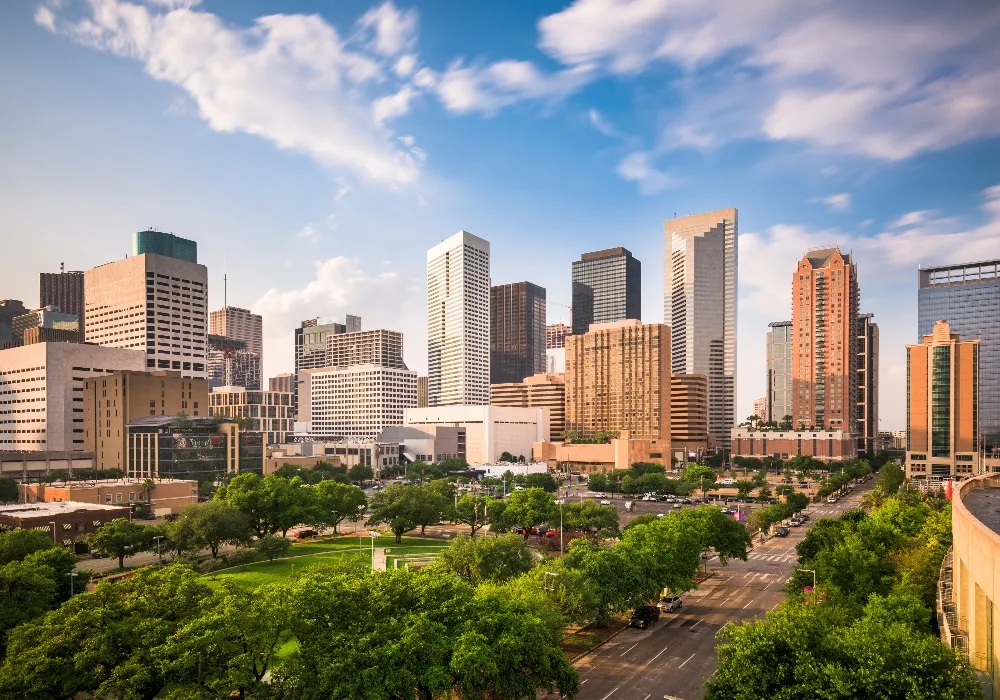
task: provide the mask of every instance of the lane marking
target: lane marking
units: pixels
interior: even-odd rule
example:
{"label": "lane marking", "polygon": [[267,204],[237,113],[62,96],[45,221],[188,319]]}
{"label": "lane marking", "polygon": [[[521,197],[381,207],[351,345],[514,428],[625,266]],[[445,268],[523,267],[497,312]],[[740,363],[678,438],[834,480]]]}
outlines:
{"label": "lane marking", "polygon": [[664,647],[659,653],[643,665],[642,669],[643,668],[644,668],[661,656],[669,647],[671,645],[667,645],[669,646]]}
{"label": "lane marking", "polygon": [[650,698],[651,694],[647,694],[647,695],[644,699],[644,700],[648,700]]}
{"label": "lane marking", "polygon": [[691,627],[691,631],[692,631],[700,624],[704,621],[704,617],[703,619],[701,619]]}
{"label": "lane marking", "polygon": [[582,680],[580,684],[581,686],[586,683],[589,679],[589,678]]}
{"label": "lane marking", "polygon": [[753,602],[752,598],[747,604],[743,606],[743,609],[745,609],[750,606]]}
{"label": "lane marking", "polygon": [[622,653],[620,656],[624,656],[627,654],[638,645],[638,642],[634,643],[629,649]]}
{"label": "lane marking", "polygon": [[771,611],[772,611],[782,603],[780,601],[774,605],[770,610]]}
{"label": "lane marking", "polygon": [[602,700],[606,700],[620,688],[616,687],[603,698],[602,699]]}
{"label": "lane marking", "polygon": [[687,664],[695,655],[695,653],[692,653],[692,655],[677,667],[679,668],[683,668],[683,666]]}

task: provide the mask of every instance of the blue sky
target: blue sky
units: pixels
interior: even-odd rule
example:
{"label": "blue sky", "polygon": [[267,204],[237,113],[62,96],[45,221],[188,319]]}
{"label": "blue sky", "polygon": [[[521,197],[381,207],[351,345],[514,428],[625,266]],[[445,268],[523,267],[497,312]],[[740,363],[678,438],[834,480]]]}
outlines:
{"label": "blue sky", "polygon": [[[361,313],[365,326],[403,330],[410,366],[425,369],[425,250],[462,227],[492,241],[494,284],[528,279],[546,287],[551,302],[569,301],[570,262],[585,251],[624,244],[643,262],[643,320],[662,321],[662,222],[673,215],[734,206],[740,211],[739,414],[745,416],[763,390],[766,322],[790,317],[790,274],[809,246],[837,243],[857,255],[864,311],[873,312],[881,329],[881,428],[901,428],[905,403],[904,344],[916,340],[916,266],[1000,256],[1000,43],[1000,6],[993,2],[823,2],[699,0],[584,0],[551,2],[376,4],[348,1],[43,0],[0,5],[0,233],[3,255],[0,295],[37,303],[37,272],[91,267],[127,254],[132,231],[151,226],[196,239],[209,270],[212,305],[222,305],[222,273],[229,274],[229,303],[251,307],[265,316],[265,370],[270,374],[291,369],[292,328],[304,317]],[[550,321],[569,320],[565,308],[550,303]]]}

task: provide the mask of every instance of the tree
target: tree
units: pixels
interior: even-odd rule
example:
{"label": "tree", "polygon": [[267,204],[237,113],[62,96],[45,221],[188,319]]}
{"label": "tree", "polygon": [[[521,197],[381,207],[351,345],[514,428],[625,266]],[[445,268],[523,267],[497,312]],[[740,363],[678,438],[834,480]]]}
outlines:
{"label": "tree", "polygon": [[0,532],[0,565],[23,560],[27,556],[34,552],[51,548],[55,546],[53,543],[51,533],[35,530],[27,530],[19,528],[4,532]]}
{"label": "tree", "polygon": [[397,485],[390,485],[386,490],[373,494],[369,502],[369,514],[368,525],[375,525],[383,523],[389,526],[396,538],[396,543],[400,545],[403,534],[418,527],[422,516],[423,503],[427,493],[421,486]]}
{"label": "tree", "polygon": [[154,537],[156,533],[151,528],[131,522],[123,518],[118,518],[103,524],[93,533],[86,537],[87,544],[92,548],[118,558],[119,568],[124,568],[124,557],[151,550],[155,543]]}
{"label": "tree", "polygon": [[263,478],[252,472],[237,474],[229,483],[219,489],[215,498],[225,502],[243,512],[250,520],[257,536],[261,537],[281,531],[284,536],[290,528],[302,523],[309,522],[315,511],[312,499],[313,492],[303,487],[303,481],[299,478],[289,479],[272,474]]}
{"label": "tree", "polygon": [[16,481],[10,477],[0,477],[0,503],[4,504],[17,502],[19,498],[18,485]]}
{"label": "tree", "polygon": [[591,473],[588,477],[588,489],[592,492],[603,492],[608,490],[607,476],[602,473]]}
{"label": "tree", "polygon": [[617,534],[619,519],[617,509],[613,506],[602,506],[592,500],[585,500],[581,502],[572,502],[564,505],[563,521],[565,529],[581,531],[591,537],[596,537],[599,533]]}
{"label": "tree", "polygon": [[[56,590],[55,602],[59,604],[67,600],[72,596],[85,592],[92,573],[87,570],[76,571],[77,557],[68,550],[62,547],[49,547],[51,548],[36,551],[26,557],[22,563],[34,566],[44,567],[48,569]],[[75,582],[71,583],[69,573],[76,573]]]}
{"label": "tree", "polygon": [[757,499],[762,502],[770,500],[772,493],[769,487],[764,485],[760,487],[757,495]]}
{"label": "tree", "polygon": [[526,475],[524,485],[528,488],[540,488],[547,492],[552,493],[556,492],[559,488],[559,484],[553,476],[547,473],[534,473]]}
{"label": "tree", "polygon": [[348,476],[352,483],[359,483],[371,480],[374,476],[374,470],[370,466],[358,464],[351,467],[348,471]]}
{"label": "tree", "polygon": [[737,480],[734,485],[738,492],[738,498],[747,498],[754,487],[753,482],[748,480]]}
{"label": "tree", "polygon": [[687,467],[682,471],[681,476],[682,480],[695,486],[702,491],[702,497],[705,497],[707,490],[715,488],[716,476],[715,472],[709,467],[702,465],[695,464]]}
{"label": "tree", "polygon": [[222,501],[210,501],[191,506],[183,511],[178,519],[168,525],[168,537],[178,551],[196,552],[204,548],[210,549],[212,558],[217,558],[220,547],[224,544],[249,545],[253,535],[252,525],[248,517],[238,509]]}
{"label": "tree", "polygon": [[[651,563],[648,556],[632,556],[619,547],[605,548],[582,539],[576,539],[570,542],[567,553],[562,560],[568,568],[582,574],[594,596],[594,622],[599,625],[605,624],[616,612],[624,612],[651,599],[661,591],[657,581],[650,575]],[[629,529],[625,534],[655,525],[654,523]]]}
{"label": "tree", "polygon": [[462,534],[440,552],[440,565],[474,585],[484,582],[502,583],[528,572],[535,566],[535,559],[522,538],[512,534],[506,534],[499,537],[473,539]]}
{"label": "tree", "polygon": [[457,505],[451,510],[455,521],[470,526],[470,534],[474,538],[476,532],[487,524],[490,510],[496,508],[503,503],[501,500],[487,497],[478,497],[467,493],[457,500]]}
{"label": "tree", "polygon": [[517,461],[515,457],[511,453],[507,451],[503,451],[500,456],[499,461],[502,463],[513,463]]}
{"label": "tree", "polygon": [[100,697],[114,697],[128,700],[154,697],[167,683],[156,662],[155,650],[182,626],[203,613],[201,601],[212,593],[194,571],[182,564],[161,568],[139,569],[132,577],[113,582],[100,582],[92,593],[76,596],[48,614],[20,625],[11,632],[6,656],[0,670],[0,697],[35,698],[68,698],[85,691]]}
{"label": "tree", "polygon": [[265,676],[276,661],[280,647],[288,638],[287,631],[290,611],[285,587],[280,585],[263,586],[250,591],[229,581],[221,583],[221,588],[202,600],[200,614],[188,621],[155,650],[154,656],[163,675],[171,679],[172,686],[196,693],[207,692],[213,697],[257,697],[269,689]]}
{"label": "tree", "polygon": [[313,487],[313,506],[314,512],[310,520],[311,524],[321,527],[332,527],[335,534],[340,523],[344,520],[358,515],[363,509],[367,501],[364,491],[356,486],[336,482],[329,480],[324,480]]}
{"label": "tree", "polygon": [[0,640],[4,637],[8,631],[20,624],[42,615],[51,608],[56,601],[58,591],[52,568],[28,561],[14,561],[0,567]]}
{"label": "tree", "polygon": [[670,518],[676,518],[694,533],[702,550],[714,549],[719,556],[721,565],[726,565],[729,558],[736,558],[747,561],[747,550],[751,543],[750,534],[742,523],[722,513],[720,509],[712,506],[704,506],[694,509],[689,509],[671,514]]}
{"label": "tree", "polygon": [[256,544],[257,551],[264,556],[271,562],[286,555],[292,547],[291,542],[285,537],[274,534],[269,534],[259,539]]}
{"label": "tree", "polygon": [[558,512],[554,497],[539,488],[528,488],[521,491],[516,491],[507,498],[505,517],[517,525],[529,529],[543,523],[549,522],[558,517]]}

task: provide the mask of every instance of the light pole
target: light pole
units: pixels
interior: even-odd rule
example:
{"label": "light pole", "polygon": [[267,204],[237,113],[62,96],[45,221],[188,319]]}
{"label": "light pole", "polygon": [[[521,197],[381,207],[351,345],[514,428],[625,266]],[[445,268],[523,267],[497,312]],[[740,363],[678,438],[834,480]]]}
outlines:
{"label": "light pole", "polygon": [[371,567],[373,572],[375,569],[374,567],[375,563],[375,554],[374,549],[375,539],[378,537],[379,533],[374,531],[370,531],[369,535],[371,538],[371,545],[372,563]]}
{"label": "light pole", "polygon": [[816,603],[816,574],[815,570],[805,569],[796,569],[799,571],[810,573],[812,574],[813,580],[812,593],[814,607]]}
{"label": "light pole", "polygon": [[[362,530],[359,526],[358,532],[359,538],[359,559],[362,554],[363,547],[362,544]],[[358,510],[359,516],[366,509],[364,504],[358,506]]]}
{"label": "light pole", "polygon": [[56,544],[56,524],[54,521],[50,521],[51,528],[52,528],[51,532],[52,540],[53,544]]}
{"label": "light pole", "polygon": [[164,538],[161,534],[154,537],[156,545],[156,552],[158,559],[160,565],[162,566],[162,559],[160,555],[160,548],[159,550],[160,540]]}
{"label": "light pole", "polygon": [[561,557],[563,554],[563,536],[563,511],[564,499],[559,499],[556,501],[559,506],[560,518],[559,536],[560,538],[560,551]]}
{"label": "light pole", "polygon": [[70,579],[70,597],[72,598],[74,594],[74,580],[78,575],[78,573],[72,572],[66,574]]}

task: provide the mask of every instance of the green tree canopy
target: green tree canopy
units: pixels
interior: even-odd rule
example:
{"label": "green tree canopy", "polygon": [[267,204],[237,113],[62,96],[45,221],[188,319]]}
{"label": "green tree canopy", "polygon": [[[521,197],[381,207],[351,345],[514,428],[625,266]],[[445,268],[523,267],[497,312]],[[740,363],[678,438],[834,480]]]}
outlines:
{"label": "green tree canopy", "polygon": [[220,547],[225,544],[248,545],[253,537],[253,530],[249,518],[240,510],[222,501],[209,501],[191,506],[184,510],[176,520],[168,525],[167,530],[169,538],[178,552],[197,552],[204,548],[210,549],[213,558],[217,557]]}
{"label": "green tree canopy", "polygon": [[332,527],[335,534],[340,523],[347,519],[358,516],[362,512],[367,500],[364,491],[356,486],[337,482],[330,480],[324,480],[313,487],[313,513],[309,522],[320,527]]}
{"label": "green tree canopy", "polygon": [[18,484],[12,477],[0,477],[0,503],[6,504],[9,503],[15,503],[19,500]]}
{"label": "green tree canopy", "polygon": [[462,535],[450,543],[448,547],[441,551],[440,565],[453,572],[474,585],[484,582],[502,583],[530,571],[535,566],[535,559],[522,538],[514,534],[506,534],[495,538],[479,538],[475,539]]}
{"label": "green tree canopy", "polygon": [[359,483],[371,480],[374,476],[374,470],[370,466],[358,464],[351,467],[348,471],[348,476],[352,483]]}
{"label": "green tree canopy", "polygon": [[529,488],[540,488],[547,492],[552,493],[556,492],[559,488],[559,484],[551,474],[545,473],[534,473],[525,475],[524,485]]}
{"label": "green tree canopy", "polygon": [[391,485],[383,491],[373,494],[369,501],[369,517],[368,521],[369,525],[386,524],[395,535],[397,543],[401,543],[402,534],[418,527],[425,518],[428,511],[434,508],[435,504],[428,505],[427,500],[434,497],[431,492],[421,486],[401,485]]}
{"label": "green tree canopy", "polygon": [[617,534],[619,519],[617,509],[613,506],[603,506],[590,499],[582,501],[574,501],[563,505],[563,523],[565,529],[579,531],[591,537],[595,537],[602,533],[610,535]]}
{"label": "green tree canopy", "polygon": [[259,539],[256,544],[257,551],[271,562],[286,555],[291,548],[292,544],[286,537],[275,534],[269,534]]}
{"label": "green tree canopy", "polygon": [[34,552],[51,548],[55,546],[52,540],[52,534],[48,532],[17,528],[4,532],[0,532],[0,565],[22,560],[30,554]]}
{"label": "green tree canopy", "polygon": [[150,527],[131,522],[123,518],[118,518],[103,524],[93,533],[87,536],[87,542],[92,548],[118,558],[120,568],[124,568],[124,558],[142,552],[151,551],[155,545],[154,537],[158,532]]}
{"label": "green tree canopy", "polygon": [[506,507],[505,516],[510,522],[525,528],[531,528],[543,523],[552,522],[558,519],[558,509],[553,496],[539,488],[527,488],[521,491],[516,491],[508,497]]}

